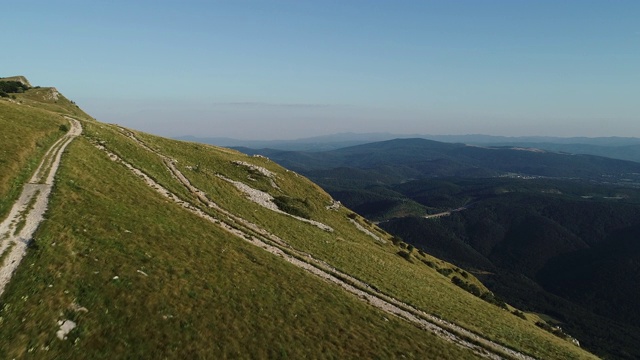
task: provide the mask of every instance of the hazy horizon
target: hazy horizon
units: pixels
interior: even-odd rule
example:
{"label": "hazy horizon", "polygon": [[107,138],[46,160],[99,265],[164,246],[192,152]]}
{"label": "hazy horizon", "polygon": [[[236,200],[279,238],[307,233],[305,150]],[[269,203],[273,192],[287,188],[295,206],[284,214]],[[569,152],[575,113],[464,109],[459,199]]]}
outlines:
{"label": "hazy horizon", "polygon": [[226,136],[205,136],[188,134],[169,136],[176,139],[186,139],[190,138],[197,139],[224,139],[236,141],[259,142],[302,141],[302,140],[343,137],[345,141],[350,141],[360,139],[366,140],[370,138],[400,139],[413,138],[427,138],[432,137],[437,138],[452,137],[450,138],[463,137],[479,137],[511,139],[517,140],[526,139],[556,139],[560,140],[583,139],[631,139],[640,141],[640,137],[628,136],[572,136],[518,135],[508,136],[476,133],[462,134],[442,134],[420,133],[364,132],[362,133],[350,132],[340,132],[336,133],[330,133],[299,137],[287,138],[258,139],[252,138],[237,138]]}
{"label": "hazy horizon", "polygon": [[25,75],[34,85],[53,86],[99,120],[171,137],[188,135],[258,140],[287,140],[344,132],[447,135],[482,134],[501,136],[640,137],[640,22],[640,2],[570,1],[566,2],[458,1],[273,1],[165,1],[53,2],[36,0],[16,3],[3,9],[6,28],[16,29],[3,39],[5,50],[0,76]]}

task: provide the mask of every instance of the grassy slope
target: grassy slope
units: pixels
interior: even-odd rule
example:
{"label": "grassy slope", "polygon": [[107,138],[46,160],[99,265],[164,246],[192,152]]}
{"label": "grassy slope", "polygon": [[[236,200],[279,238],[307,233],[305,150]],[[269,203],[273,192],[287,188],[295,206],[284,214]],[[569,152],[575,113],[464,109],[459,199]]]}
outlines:
{"label": "grassy slope", "polygon": [[[33,88],[21,94],[15,94],[16,101],[0,97],[0,153],[0,216],[0,220],[4,217],[21,191],[24,183],[36,168],[43,154],[63,133],[58,126],[69,123],[64,119],[63,115],[70,115],[76,118],[90,120],[89,116],[62,95],[58,94],[56,99],[51,95],[56,91],[52,88]],[[26,81],[23,77],[13,77],[5,79],[12,79]]]}
{"label": "grassy slope", "polygon": [[[70,146],[60,171],[47,220],[36,234],[36,247],[31,249],[3,297],[0,320],[0,356],[21,356],[33,349],[35,357],[63,357],[71,352],[77,358],[124,357],[209,357],[216,355],[284,356],[397,357],[401,354],[441,358],[464,358],[469,354],[405,323],[373,309],[335,287],[310,276],[279,259],[250,246],[159,197],[142,182],[87,143],[87,139],[98,140],[180,196],[188,197],[186,190],[171,177],[158,157],[140,148],[109,125],[85,121],[85,135]],[[249,157],[226,149],[180,142],[139,134],[147,143],[178,160],[178,167],[200,188],[223,207],[276,233],[295,247],[308,252],[398,298],[510,346],[542,358],[587,358],[591,355],[494,306],[488,304],[454,286],[448,279],[416,259],[412,264],[396,255],[398,248],[389,242],[381,246],[359,231],[347,219],[348,210],[327,211],[331,199],[315,185],[265,159]],[[267,180],[247,181],[248,169],[231,164],[230,160],[241,160],[265,167],[279,174],[276,181],[285,195],[307,200],[312,218],[330,225],[337,231],[329,233],[286,216],[273,213],[246,200],[233,186],[215,177],[216,172],[277,195],[282,193],[272,188]],[[66,318],[76,319],[80,327],[72,332],[68,342],[55,339],[56,321]],[[80,111],[71,104],[46,103],[50,111]],[[69,310],[73,301],[90,310],[86,313]]]}
{"label": "grassy slope", "polygon": [[59,129],[59,125],[66,123],[62,116],[39,109],[17,104],[6,99],[0,99],[0,215],[0,219],[3,219],[22,190],[22,186],[38,165],[40,158],[53,142],[64,134]]}
{"label": "grassy slope", "polygon": [[[542,331],[530,322],[524,321],[461,290],[446,278],[417,260],[413,265],[395,255],[398,249],[390,243],[380,246],[369,237],[357,231],[347,218],[348,210],[344,208],[338,212],[325,210],[324,206],[331,204],[329,196],[314,184],[285,170],[267,159],[251,157],[225,149],[193,143],[184,143],[142,134],[137,134],[155,149],[159,149],[177,160],[182,170],[191,180],[193,184],[202,189],[225,208],[267,228],[296,247],[320,257],[340,269],[374,285],[388,294],[392,294],[428,312],[459,323],[468,328],[510,346],[544,358],[589,356],[579,350],[577,355],[575,346]],[[331,225],[337,231],[329,233],[254,205],[243,197],[234,187],[215,177],[216,172],[277,195],[279,192],[265,182],[247,182],[248,173],[244,168],[231,164],[231,160],[242,160],[264,167],[278,174],[278,186],[289,196],[308,199],[313,205],[312,218]],[[193,172],[187,166],[199,169]],[[148,167],[147,171],[153,174],[154,170]]]}
{"label": "grassy slope", "polygon": [[[26,356],[32,348],[34,358],[203,358],[247,356],[300,358],[317,356],[362,358],[407,356],[412,358],[431,357],[471,358],[470,354],[406,323],[374,310],[336,287],[313,277],[279,259],[241,241],[161,198],[121,166],[111,162],[83,139],[72,144],[60,172],[47,221],[38,231],[36,242],[7,290],[0,328],[0,357]],[[75,319],[79,326],[65,342],[56,339],[57,321],[65,318]],[[74,312],[68,308],[73,302],[87,308],[88,312]]]}

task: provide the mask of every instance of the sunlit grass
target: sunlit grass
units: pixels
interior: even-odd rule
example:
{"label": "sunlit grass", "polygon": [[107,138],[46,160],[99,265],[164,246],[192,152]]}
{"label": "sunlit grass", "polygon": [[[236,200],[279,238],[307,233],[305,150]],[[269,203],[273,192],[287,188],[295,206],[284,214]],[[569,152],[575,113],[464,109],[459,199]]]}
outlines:
{"label": "sunlit grass", "polygon": [[58,129],[60,125],[66,123],[62,116],[38,109],[16,104],[4,99],[0,99],[0,219],[4,218],[14,202],[20,194],[22,187],[38,166],[40,159],[46,151],[64,133]]}
{"label": "sunlit grass", "polygon": [[[39,358],[171,358],[270,357],[393,358],[473,358],[472,354],[396,318],[374,309],[338,288],[312,276],[280,259],[242,241],[160,197],[122,166],[112,162],[84,140],[78,140],[71,145],[61,169],[46,221],[37,233],[35,242],[6,291],[0,316],[0,358],[32,356]],[[56,338],[57,320],[73,319],[78,325],[64,342]],[[72,304],[84,307],[89,311],[74,311]]]}

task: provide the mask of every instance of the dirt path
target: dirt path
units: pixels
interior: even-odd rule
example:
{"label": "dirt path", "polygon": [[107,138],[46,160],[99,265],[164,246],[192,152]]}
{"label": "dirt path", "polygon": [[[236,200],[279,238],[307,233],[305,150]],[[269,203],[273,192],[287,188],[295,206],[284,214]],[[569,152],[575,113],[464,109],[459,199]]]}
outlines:
{"label": "dirt path", "polygon": [[26,249],[35,231],[40,223],[47,208],[49,195],[52,189],[55,175],[59,166],[62,154],[69,143],[83,131],[80,122],[74,119],[68,118],[72,127],[65,135],[51,146],[44,156],[29,182],[25,184],[22,192],[19,198],[13,206],[8,216],[0,225],[0,296],[26,252]]}
{"label": "dirt path", "polygon": [[294,249],[281,238],[256,225],[234,215],[223,209],[213,201],[202,191],[193,186],[189,181],[176,167],[172,160],[149,147],[125,129],[121,129],[125,134],[146,149],[161,157],[175,178],[191,192],[200,203],[223,214],[230,223],[213,217],[191,202],[183,200],[156,182],[142,171],[134,167],[101,145],[95,144],[98,148],[106,152],[111,160],[121,163],[131,171],[143,179],[145,183],[164,196],[172,200],[184,208],[202,218],[214,223],[243,240],[263,249],[314,275],[339,286],[346,291],[355,295],[360,299],[379,309],[408,321],[419,327],[459,346],[467,348],[482,357],[493,359],[514,359],[533,360],[534,358],[508,348],[454,324],[428,314],[381,292],[369,285],[340,271],[323,261],[315,258],[310,254]]}
{"label": "dirt path", "polygon": [[447,212],[443,212],[435,214],[425,215],[424,218],[429,219],[433,218],[437,218],[446,216],[450,216],[452,212],[448,211]]}

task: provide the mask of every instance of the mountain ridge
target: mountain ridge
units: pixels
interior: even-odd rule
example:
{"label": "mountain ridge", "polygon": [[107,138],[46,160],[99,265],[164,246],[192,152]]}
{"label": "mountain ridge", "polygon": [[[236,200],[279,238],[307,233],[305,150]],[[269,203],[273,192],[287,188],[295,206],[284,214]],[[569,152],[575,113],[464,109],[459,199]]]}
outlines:
{"label": "mountain ridge", "polygon": [[448,176],[474,173],[478,176],[492,176],[512,174],[520,174],[528,176],[561,177],[589,177],[595,180],[602,180],[602,176],[613,176],[618,179],[640,173],[640,164],[632,161],[608,158],[594,155],[573,155],[526,148],[477,146],[458,143],[446,143],[416,138],[418,139],[398,139],[358,145],[334,150],[315,152],[302,152],[262,149],[237,148],[249,154],[261,154],[272,158],[285,166],[292,167],[298,170],[314,171],[314,177],[321,177],[322,172],[330,173],[331,169],[343,167],[354,167],[374,173],[386,173],[388,168],[394,169],[398,175],[396,181],[401,182],[411,178],[422,177]]}
{"label": "mountain ridge", "polygon": [[278,150],[297,151],[325,151],[369,143],[396,139],[419,138],[449,143],[462,143],[470,145],[526,147],[550,151],[603,156],[619,159],[640,162],[640,150],[640,138],[615,136],[607,137],[562,137],[540,136],[499,136],[475,134],[471,135],[423,135],[417,134],[361,133],[340,133],[336,134],[290,140],[243,140],[228,138],[202,138],[191,136],[182,136],[176,138],[184,140],[236,148],[262,149],[269,148]]}

